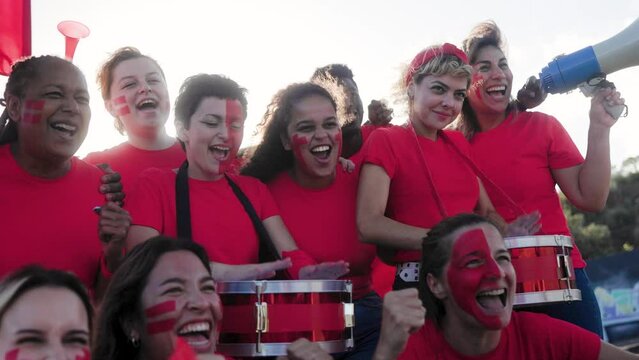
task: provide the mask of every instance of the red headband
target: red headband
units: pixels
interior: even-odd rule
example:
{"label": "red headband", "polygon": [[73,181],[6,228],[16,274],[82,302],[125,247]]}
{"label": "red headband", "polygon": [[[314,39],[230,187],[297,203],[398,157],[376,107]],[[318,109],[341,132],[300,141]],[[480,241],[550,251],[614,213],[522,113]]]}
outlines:
{"label": "red headband", "polygon": [[411,63],[405,78],[405,83],[407,87],[412,80],[416,72],[425,64],[437,56],[451,55],[459,58],[463,64],[468,64],[468,60],[465,53],[454,45],[449,43],[445,43],[440,46],[430,47],[422,51],[415,56]]}

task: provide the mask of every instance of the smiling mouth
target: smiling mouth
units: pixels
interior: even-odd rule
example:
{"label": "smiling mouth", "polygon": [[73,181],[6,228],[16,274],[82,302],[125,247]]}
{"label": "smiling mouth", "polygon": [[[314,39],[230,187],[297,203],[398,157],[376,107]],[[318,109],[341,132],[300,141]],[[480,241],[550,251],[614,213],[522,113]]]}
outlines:
{"label": "smiling mouth", "polygon": [[504,96],[506,93],[506,86],[504,85],[500,85],[498,86],[494,86],[486,89],[486,91],[490,96],[499,95]]}
{"label": "smiling mouth", "polygon": [[208,321],[203,321],[201,322],[196,322],[187,324],[178,329],[177,335],[185,340],[192,348],[196,348],[207,347],[210,345],[211,325]]}
{"label": "smiling mouth", "polygon": [[504,287],[500,289],[497,289],[479,292],[476,297],[477,303],[483,308],[489,310],[501,310],[506,307],[507,299],[507,291]]}
{"label": "smiling mouth", "polygon": [[326,159],[330,156],[332,148],[331,146],[327,145],[319,145],[310,149],[311,154],[316,157],[322,159]]}
{"label": "smiling mouth", "polygon": [[66,137],[71,137],[75,134],[77,130],[77,126],[66,123],[60,122],[54,122],[50,124],[50,127],[56,131],[63,134]]}
{"label": "smiling mouth", "polygon": [[139,110],[152,110],[156,109],[158,106],[158,102],[152,99],[146,99],[136,104],[136,108]]}
{"label": "smiling mouth", "polygon": [[209,147],[209,150],[215,154],[217,158],[225,159],[227,158],[230,152],[230,148],[226,146],[215,145]]}

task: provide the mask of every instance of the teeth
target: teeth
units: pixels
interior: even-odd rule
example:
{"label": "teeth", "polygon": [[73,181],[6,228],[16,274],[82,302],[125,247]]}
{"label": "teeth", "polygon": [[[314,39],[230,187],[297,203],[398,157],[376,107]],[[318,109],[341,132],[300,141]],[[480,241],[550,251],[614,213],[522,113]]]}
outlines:
{"label": "teeth", "polygon": [[229,151],[229,147],[219,146],[212,146],[213,149],[221,151]]}
{"label": "teeth", "polygon": [[492,290],[480,292],[477,296],[497,296],[501,295],[505,293],[505,289],[500,289]]}
{"label": "teeth", "polygon": [[61,123],[55,123],[57,124],[52,124],[52,127],[58,130],[66,131],[71,132],[75,131],[77,128],[77,127],[72,125]]}
{"label": "teeth", "polygon": [[179,335],[182,335],[195,332],[207,332],[210,330],[210,326],[208,322],[204,322],[200,323],[195,323],[189,324],[181,328],[178,332]]}
{"label": "teeth", "polygon": [[323,152],[331,150],[329,149],[331,148],[327,145],[322,145],[315,147],[312,150],[311,148],[311,152]]}
{"label": "teeth", "polygon": [[487,92],[500,91],[504,91],[506,90],[506,86],[502,85],[500,86],[495,86],[491,87],[486,90]]}

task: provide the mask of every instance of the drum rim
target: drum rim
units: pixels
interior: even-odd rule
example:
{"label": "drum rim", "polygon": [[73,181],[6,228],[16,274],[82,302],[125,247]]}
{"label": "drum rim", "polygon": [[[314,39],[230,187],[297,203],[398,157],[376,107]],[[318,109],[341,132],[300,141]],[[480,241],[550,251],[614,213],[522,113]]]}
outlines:
{"label": "drum rim", "polygon": [[[286,349],[290,342],[283,343],[262,343],[262,352],[256,352],[256,343],[219,343],[216,347],[216,351],[225,355],[232,356],[248,356],[255,357],[287,355]],[[313,342],[319,345],[322,349],[329,353],[337,353],[350,350],[353,346],[353,340],[350,338],[341,340],[319,341]]]}
{"label": "drum rim", "polygon": [[306,293],[337,293],[344,292],[348,293],[352,291],[352,284],[350,280],[252,280],[250,281],[230,281],[217,283],[217,293],[222,294],[256,294],[258,285],[262,286],[261,294],[268,294]]}
{"label": "drum rim", "polygon": [[[554,290],[539,292],[515,293],[514,306],[543,305],[544,304],[561,302],[580,301],[582,300],[580,289],[562,289],[560,290]],[[567,300],[566,298],[570,297],[573,299]]]}
{"label": "drum rim", "polygon": [[564,247],[573,248],[571,236],[561,235],[532,235],[528,236],[506,237],[504,239],[507,249],[512,249],[536,247]]}

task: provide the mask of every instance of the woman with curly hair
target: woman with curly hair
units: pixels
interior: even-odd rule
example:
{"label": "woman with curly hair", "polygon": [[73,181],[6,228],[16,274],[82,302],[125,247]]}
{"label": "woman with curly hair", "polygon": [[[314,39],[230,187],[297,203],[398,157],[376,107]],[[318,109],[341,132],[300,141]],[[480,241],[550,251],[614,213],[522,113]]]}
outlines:
{"label": "woman with curly hair", "polygon": [[270,104],[261,124],[263,139],[257,148],[250,162],[242,170],[243,174],[256,177],[267,184],[279,208],[284,222],[299,246],[316,261],[345,261],[350,264],[350,272],[340,279],[352,280],[356,319],[355,334],[355,348],[353,352],[337,355],[339,359],[371,359],[378,339],[381,316],[381,298],[371,289],[371,264],[375,255],[374,247],[361,243],[357,233],[355,218],[355,205],[359,171],[349,173],[339,166],[338,159],[342,146],[341,122],[337,115],[337,106],[329,91],[313,83],[292,84],[276,94]]}

